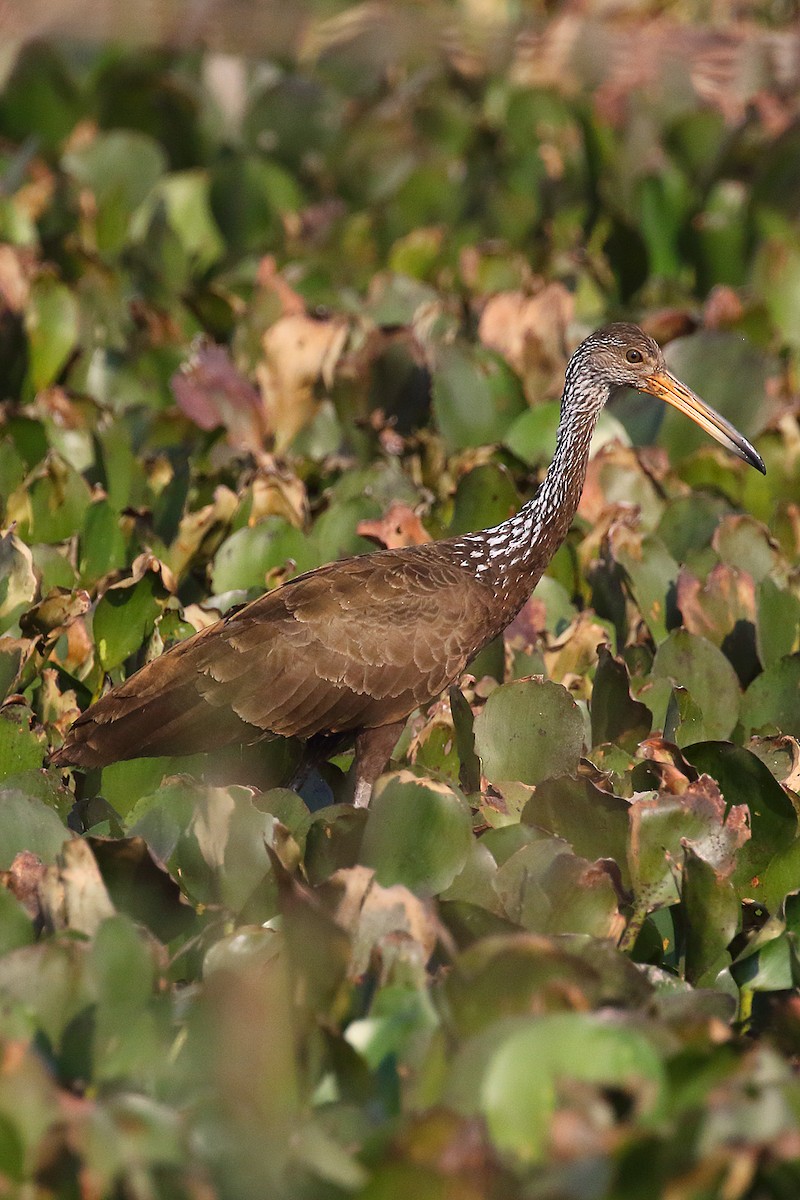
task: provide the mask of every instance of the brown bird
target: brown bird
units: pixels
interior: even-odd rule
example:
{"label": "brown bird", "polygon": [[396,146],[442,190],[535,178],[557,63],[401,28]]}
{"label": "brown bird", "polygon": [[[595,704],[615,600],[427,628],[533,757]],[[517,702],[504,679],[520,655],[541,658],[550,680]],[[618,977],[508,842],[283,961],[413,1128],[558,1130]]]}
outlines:
{"label": "brown bird", "polygon": [[431,701],[459,678],[469,661],[513,620],[571,526],[584,483],[592,435],[600,412],[614,390],[625,385],[657,396],[684,412],[721,443],[763,473],[766,469],[756,450],[729,423],[668,372],[660,347],[636,325],[617,323],[593,333],[577,349],[568,363],[554,458],[536,495],[515,515],[491,529],[426,544],[380,551],[331,563],[292,580],[187,639],[142,668],[91,706],[73,725],[63,746],[50,758],[53,765],[93,768],[136,757],[195,753],[276,736],[350,735],[356,748],[354,804],[364,807],[410,712]]}

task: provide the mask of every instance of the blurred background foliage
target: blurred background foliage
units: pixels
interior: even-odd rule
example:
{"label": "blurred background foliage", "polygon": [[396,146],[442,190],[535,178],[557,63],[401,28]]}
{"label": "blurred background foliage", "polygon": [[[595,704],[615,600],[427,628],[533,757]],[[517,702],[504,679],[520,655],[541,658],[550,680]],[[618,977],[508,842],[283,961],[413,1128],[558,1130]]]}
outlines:
{"label": "blurred background foliage", "polygon": [[[0,1183],[5,1196],[491,1200],[795,1200],[800,1184],[800,901],[800,404],[800,42],[791,4],[503,3],[454,4],[25,5],[3,7],[0,64],[0,842]],[[551,455],[567,354],[592,327],[618,317],[639,319],[665,346],[672,368],[755,440],[769,470],[762,479],[649,398],[620,394],[603,415],[575,528],[521,615],[450,696],[411,718],[368,814],[342,804],[346,755],[288,789],[300,748],[283,742],[213,757],[122,763],[79,782],[45,767],[46,751],[101,689],[243,600],[332,558],[497,523],[531,495]]]}

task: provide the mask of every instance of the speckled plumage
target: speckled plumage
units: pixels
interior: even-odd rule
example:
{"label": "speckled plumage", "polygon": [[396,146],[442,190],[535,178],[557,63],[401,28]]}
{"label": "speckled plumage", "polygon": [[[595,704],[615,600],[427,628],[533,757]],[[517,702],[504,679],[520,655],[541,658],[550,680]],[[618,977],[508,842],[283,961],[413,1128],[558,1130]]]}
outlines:
{"label": "speckled plumage", "polygon": [[[357,802],[366,803],[373,778],[379,772],[405,717],[456,681],[478,651],[501,632],[520,609],[571,525],[584,483],[592,434],[599,414],[613,387],[627,385],[664,394],[671,386],[658,345],[634,325],[617,324],[593,334],[580,345],[569,361],[554,459],[538,492],[518,513],[494,528],[428,544],[383,551],[335,562],[288,582],[156,658],[89,708],[73,726],[51,763],[91,768],[128,758],[213,750],[233,741],[250,742],[271,735],[358,734],[357,753],[370,764],[356,788]],[[758,455],[737,435],[733,450],[759,465]],[[711,414],[729,442],[735,433],[715,414]],[[633,351],[641,362],[626,361]]]}

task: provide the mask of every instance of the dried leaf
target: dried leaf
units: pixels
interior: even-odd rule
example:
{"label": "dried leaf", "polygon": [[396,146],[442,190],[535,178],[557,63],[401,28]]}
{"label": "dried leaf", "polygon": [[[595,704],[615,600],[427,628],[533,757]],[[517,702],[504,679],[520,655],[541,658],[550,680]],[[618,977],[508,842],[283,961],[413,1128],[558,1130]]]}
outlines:
{"label": "dried leaf", "polygon": [[211,430],[221,427],[225,428],[230,445],[235,449],[259,455],[269,431],[267,415],[258,390],[236,369],[224,347],[202,340],[194,345],[191,357],[172,378],[171,385],[177,403],[183,412],[202,429]]}
{"label": "dried leaf", "polygon": [[531,296],[521,292],[501,292],[490,298],[485,305],[479,322],[478,335],[483,344],[501,354],[523,379],[529,400],[536,400],[557,393],[562,383],[566,360],[566,332],[573,318],[574,298],[563,284],[552,281]]}
{"label": "dried leaf", "polygon": [[320,381],[327,390],[332,386],[335,370],[348,336],[348,323],[341,319],[315,320],[303,314],[283,316],[265,332],[262,341],[264,358],[257,368],[258,381],[265,412],[278,451],[284,450],[299,431],[309,424],[317,410],[315,387]]}
{"label": "dried leaf", "polygon": [[432,540],[423,526],[418,516],[410,506],[401,501],[395,501],[380,519],[372,520],[362,520],[357,527],[357,533],[380,546],[391,549],[424,544]]}

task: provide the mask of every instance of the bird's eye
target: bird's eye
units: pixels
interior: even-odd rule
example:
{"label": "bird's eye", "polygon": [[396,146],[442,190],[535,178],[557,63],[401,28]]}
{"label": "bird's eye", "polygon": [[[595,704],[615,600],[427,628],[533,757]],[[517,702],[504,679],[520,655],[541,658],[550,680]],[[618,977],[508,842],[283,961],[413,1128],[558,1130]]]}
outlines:
{"label": "bird's eye", "polygon": [[631,348],[626,353],[626,358],[629,363],[637,364],[643,362],[643,355],[639,350]]}

